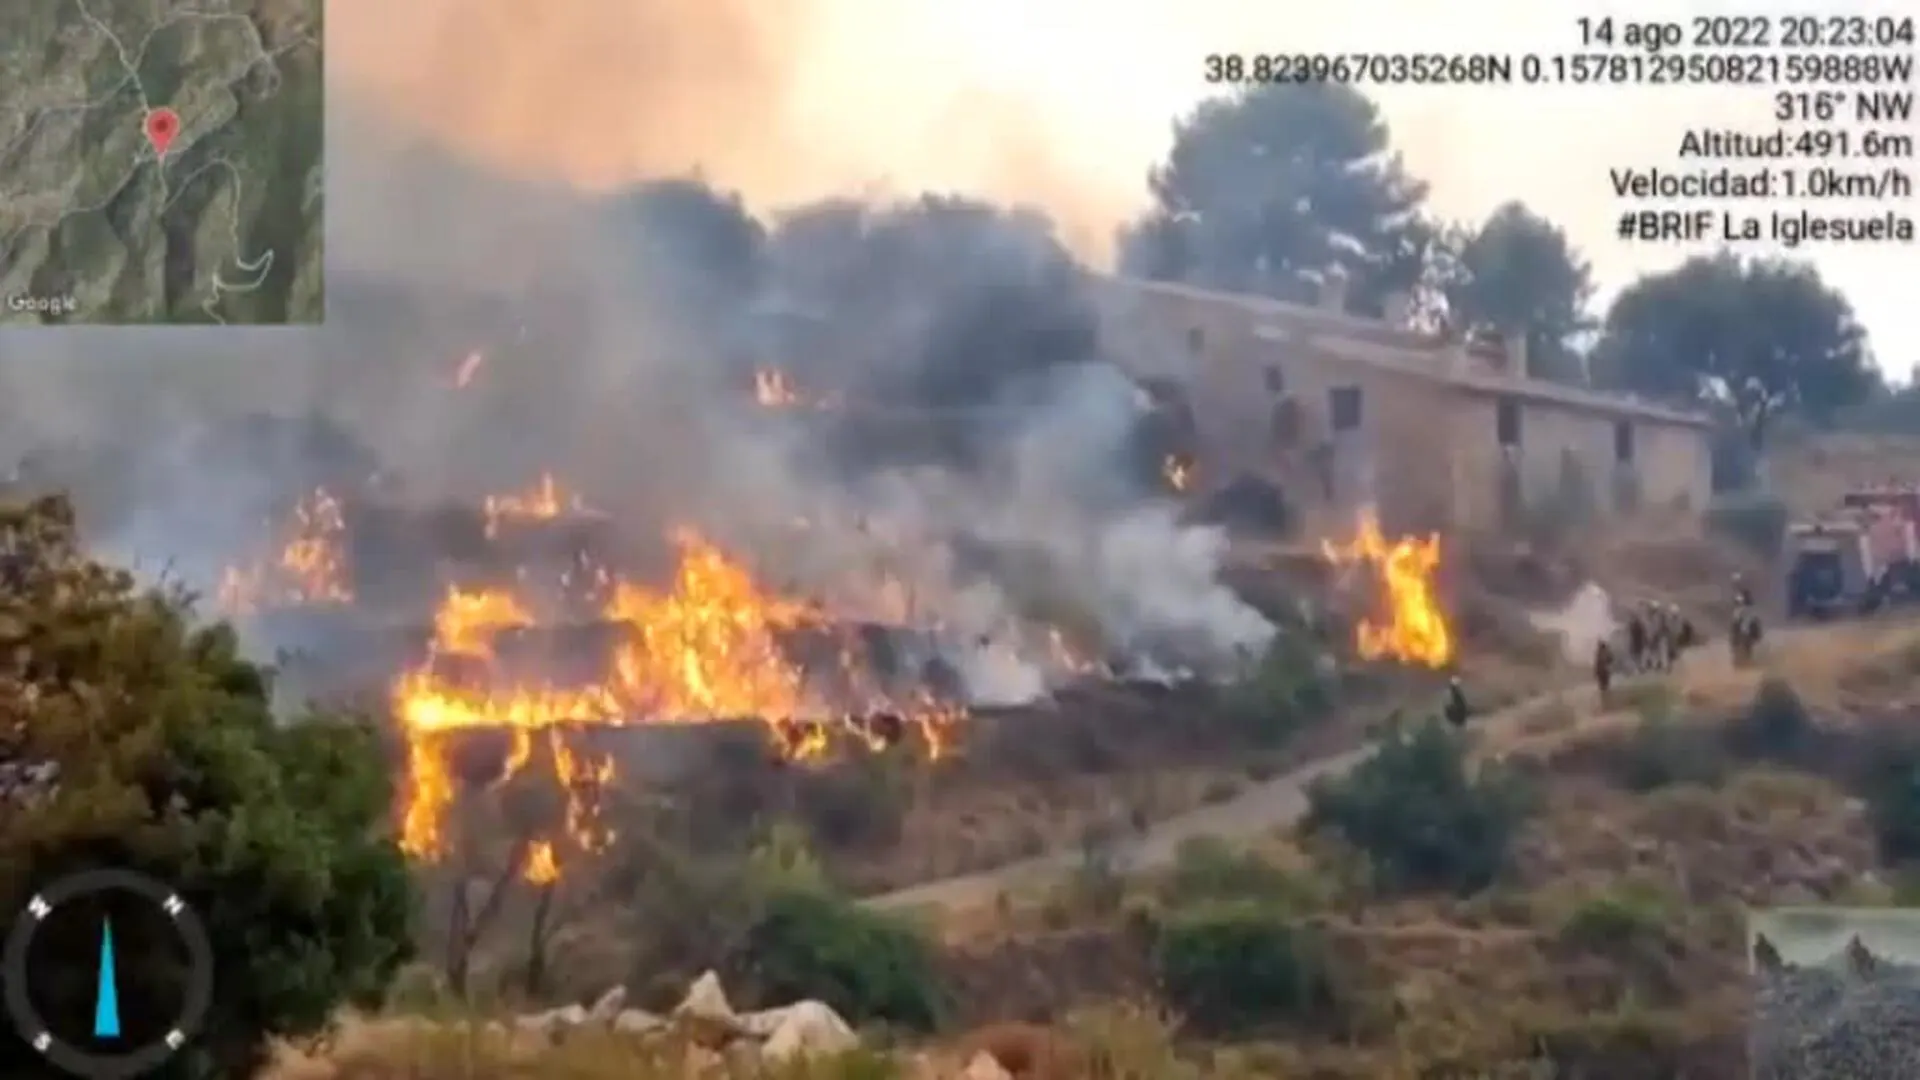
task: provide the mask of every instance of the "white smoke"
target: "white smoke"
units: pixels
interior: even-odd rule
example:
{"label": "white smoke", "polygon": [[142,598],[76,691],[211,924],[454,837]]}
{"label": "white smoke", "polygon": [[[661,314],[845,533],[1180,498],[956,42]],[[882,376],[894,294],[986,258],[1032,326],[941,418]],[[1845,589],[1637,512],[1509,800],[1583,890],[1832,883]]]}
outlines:
{"label": "white smoke", "polygon": [[1571,663],[1584,664],[1591,659],[1599,642],[1612,637],[1618,630],[1612,599],[1607,591],[1596,582],[1587,582],[1576,591],[1562,608],[1552,611],[1530,613],[1530,620],[1540,632],[1554,636],[1559,640],[1565,658]]}

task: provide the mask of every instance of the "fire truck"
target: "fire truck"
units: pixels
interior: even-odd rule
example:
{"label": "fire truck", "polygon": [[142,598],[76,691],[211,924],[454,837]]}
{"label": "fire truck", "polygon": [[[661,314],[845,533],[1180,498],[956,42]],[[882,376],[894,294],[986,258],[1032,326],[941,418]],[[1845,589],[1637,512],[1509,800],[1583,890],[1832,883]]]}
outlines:
{"label": "fire truck", "polygon": [[1869,613],[1889,603],[1920,601],[1920,486],[1891,485],[1853,490],[1843,497],[1838,512],[1815,521],[1792,524],[1786,532],[1786,595],[1789,615],[1823,617],[1846,613]]}

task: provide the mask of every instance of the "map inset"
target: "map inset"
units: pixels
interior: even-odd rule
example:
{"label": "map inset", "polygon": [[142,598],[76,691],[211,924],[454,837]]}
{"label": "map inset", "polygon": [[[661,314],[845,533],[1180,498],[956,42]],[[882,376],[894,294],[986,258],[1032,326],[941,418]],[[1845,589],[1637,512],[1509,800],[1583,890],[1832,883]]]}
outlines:
{"label": "map inset", "polygon": [[0,0],[0,324],[298,324],[320,322],[324,306],[322,257],[324,125],[322,0]]}

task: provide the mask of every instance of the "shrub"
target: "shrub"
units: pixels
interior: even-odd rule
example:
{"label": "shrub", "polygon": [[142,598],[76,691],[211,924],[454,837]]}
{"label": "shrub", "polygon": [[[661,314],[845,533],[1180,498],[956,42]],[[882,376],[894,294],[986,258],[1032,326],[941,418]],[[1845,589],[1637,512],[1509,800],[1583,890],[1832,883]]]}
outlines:
{"label": "shrub", "polygon": [[1309,790],[1309,808],[1303,825],[1310,831],[1332,831],[1370,859],[1376,883],[1390,889],[1440,888],[1466,894],[1490,885],[1505,867],[1514,838],[1531,803],[1520,777],[1500,766],[1485,767],[1476,777],[1471,770],[1464,741],[1439,721],[1431,719],[1411,730],[1399,729],[1389,733],[1372,756],[1343,777],[1319,781]]}
{"label": "shrub", "polygon": [[1339,996],[1328,951],[1318,930],[1271,908],[1244,902],[1209,906],[1174,916],[1161,927],[1154,944],[1153,963],[1162,994],[1197,1029],[1219,1034],[1249,1030],[1268,1022],[1307,1022],[1325,1018],[1337,1011]]}
{"label": "shrub", "polygon": [[1920,859],[1920,742],[1909,736],[1898,737],[1884,736],[1873,740],[1865,755],[1865,773],[1859,785],[1883,856],[1894,863]]}
{"label": "shrub", "polygon": [[[181,1076],[250,1075],[272,1035],[300,1036],[319,1029],[342,1002],[371,1002],[407,956],[412,905],[404,858],[383,829],[392,795],[379,745],[368,726],[321,717],[281,724],[271,713],[267,673],[241,659],[229,627],[194,625],[185,596],[137,589],[130,575],[94,562],[82,552],[68,503],[54,498],[0,509],[0,548],[7,588],[0,592],[0,763],[51,764],[58,780],[31,799],[13,799],[0,816],[0,908],[17,911],[30,893],[66,873],[102,865],[126,866],[168,882],[194,907],[211,932],[219,985],[201,1035],[172,1064]],[[173,964],[169,942],[117,941],[122,982],[147,983]],[[22,1043],[0,1048],[0,1075],[33,1069]],[[96,943],[75,941],[73,956],[85,957]]]}
{"label": "shrub", "polygon": [[929,944],[914,926],[821,888],[783,886],[772,890],[747,934],[742,951],[732,966],[739,974],[738,982],[755,1000],[781,1004],[808,997],[827,1003],[853,1023],[880,1021],[925,1031],[938,1025],[946,1006]]}
{"label": "shrub", "polygon": [[1574,947],[1600,954],[1620,955],[1644,942],[1664,940],[1673,915],[1663,898],[1649,890],[1619,887],[1585,897],[1563,920],[1559,929],[1559,939]]}
{"label": "shrub", "polygon": [[1717,785],[1726,777],[1729,763],[1709,729],[1679,724],[1660,711],[1644,716],[1634,731],[1613,754],[1611,770],[1620,785],[1634,791],[1644,792],[1679,784]]}
{"label": "shrub", "polygon": [[829,850],[881,850],[899,840],[910,798],[909,781],[893,755],[865,754],[825,769],[806,771],[793,775],[795,814],[806,823],[818,843]]}
{"label": "shrub", "polygon": [[1772,558],[1780,553],[1790,515],[1786,504],[1775,496],[1762,494],[1719,497],[1708,509],[1706,520],[1710,530],[1735,540],[1755,553]]}
{"label": "shrub", "polygon": [[1814,724],[1803,703],[1790,684],[1777,677],[1768,677],[1761,682],[1749,707],[1732,721],[1727,730],[1730,747],[1737,753],[1749,757],[1777,761],[1789,761],[1802,757],[1812,749],[1816,731]]}
{"label": "shrub", "polygon": [[1321,668],[1320,660],[1311,638],[1304,634],[1284,633],[1277,635],[1261,659],[1242,681],[1230,688],[1224,717],[1238,733],[1257,746],[1270,747],[1279,745],[1306,726],[1327,715],[1338,701],[1332,677]]}
{"label": "shrub", "polygon": [[1238,851],[1217,838],[1201,837],[1188,840],[1178,848],[1174,864],[1161,889],[1166,904],[1176,907],[1223,901],[1246,901],[1273,905],[1284,911],[1300,911],[1312,906],[1318,897],[1308,882],[1251,852]]}

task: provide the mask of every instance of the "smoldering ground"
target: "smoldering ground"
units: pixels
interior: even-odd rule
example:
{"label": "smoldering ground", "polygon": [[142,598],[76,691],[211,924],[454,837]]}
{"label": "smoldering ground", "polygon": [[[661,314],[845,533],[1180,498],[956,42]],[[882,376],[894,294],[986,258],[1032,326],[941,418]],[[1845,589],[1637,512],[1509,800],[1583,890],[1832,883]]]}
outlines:
{"label": "smoldering ground", "polygon": [[[1068,626],[1091,649],[1171,668],[1226,662],[1262,645],[1272,629],[1214,581],[1220,537],[1185,525],[1134,469],[1129,447],[1144,402],[1106,363],[1084,276],[1038,215],[955,198],[823,202],[764,219],[697,179],[668,179],[603,193],[505,176],[385,123],[351,101],[330,109],[329,320],[316,330],[78,331],[7,336],[4,367],[9,453],[34,452],[38,480],[77,487],[103,550],[210,588],[210,575],[261,544],[261,522],[313,487],[379,483],[384,498],[473,500],[553,472],[637,536],[691,524],[742,555],[772,583],[848,608],[894,606],[874,616],[937,624],[957,643],[976,691],[1000,699],[1034,692],[1034,628]],[[772,369],[791,381],[797,401],[777,410],[755,403],[754,375]]]}

